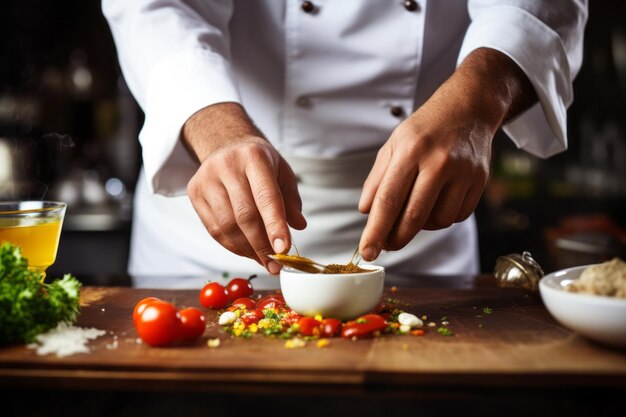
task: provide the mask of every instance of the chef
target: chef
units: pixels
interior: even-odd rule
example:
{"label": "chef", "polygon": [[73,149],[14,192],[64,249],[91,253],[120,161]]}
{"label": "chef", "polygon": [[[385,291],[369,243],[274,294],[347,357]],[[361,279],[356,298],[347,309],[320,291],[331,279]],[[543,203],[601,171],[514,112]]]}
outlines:
{"label": "chef", "polygon": [[159,286],[158,276],[186,275],[200,277],[224,272],[251,274],[264,269],[275,275],[281,267],[267,256],[296,249],[303,255],[320,261],[346,263],[358,246],[361,256],[393,271],[438,274],[476,273],[479,269],[476,225],[472,215],[488,178],[492,138],[501,127],[518,148],[546,158],[567,148],[566,110],[572,101],[572,81],[581,64],[583,31],[588,11],[585,0],[467,0],[322,0],[308,1],[286,0],[103,0],[103,10],[113,32],[123,74],[146,116],[140,136],[144,165],[137,184],[129,271],[139,285]]}

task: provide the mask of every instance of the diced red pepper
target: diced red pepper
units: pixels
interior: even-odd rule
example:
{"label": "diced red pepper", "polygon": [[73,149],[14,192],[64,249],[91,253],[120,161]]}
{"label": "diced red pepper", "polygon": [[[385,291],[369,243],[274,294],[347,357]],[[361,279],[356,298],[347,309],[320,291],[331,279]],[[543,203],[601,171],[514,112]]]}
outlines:
{"label": "diced red pepper", "polygon": [[322,319],[321,326],[321,332],[324,337],[333,337],[340,334],[342,326],[342,322],[340,320],[332,318]]}
{"label": "diced red pepper", "polygon": [[375,332],[383,331],[387,326],[387,322],[382,316],[375,314],[367,314],[345,324],[340,335],[345,338],[364,338],[373,336]]}

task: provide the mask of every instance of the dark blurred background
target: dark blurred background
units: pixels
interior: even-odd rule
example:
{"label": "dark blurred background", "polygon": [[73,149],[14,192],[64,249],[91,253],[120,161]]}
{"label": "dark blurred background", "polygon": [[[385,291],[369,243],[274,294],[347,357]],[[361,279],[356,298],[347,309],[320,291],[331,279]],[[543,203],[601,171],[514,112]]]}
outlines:
{"label": "dark blurred background", "polygon": [[[143,117],[120,75],[112,39],[97,0],[65,0],[61,2],[38,0],[2,1],[0,8],[0,200],[49,199],[66,201],[69,205],[57,261],[48,274],[54,276],[67,272],[77,274],[90,284],[107,285],[128,283],[125,273],[128,255],[133,188],[141,162],[137,136]],[[482,270],[489,273],[499,255],[529,250],[546,270],[600,261],[624,253],[626,241],[626,23],[625,7],[619,2],[592,2],[586,33],[583,67],[575,82],[575,101],[569,112],[569,151],[545,161],[517,150],[503,134],[494,141],[493,173],[477,212],[479,226]]]}

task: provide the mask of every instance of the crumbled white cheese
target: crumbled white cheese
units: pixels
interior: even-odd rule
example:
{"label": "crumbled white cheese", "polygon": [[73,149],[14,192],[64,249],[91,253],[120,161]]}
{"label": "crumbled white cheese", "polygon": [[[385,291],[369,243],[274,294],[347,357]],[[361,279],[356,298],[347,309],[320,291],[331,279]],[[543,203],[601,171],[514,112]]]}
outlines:
{"label": "crumbled white cheese", "polygon": [[399,328],[400,332],[405,333],[407,333],[411,330],[411,326],[406,324],[401,324]]}
{"label": "crumbled white cheese", "polygon": [[230,311],[226,311],[220,315],[218,323],[223,326],[223,325],[227,325],[232,323],[235,322],[236,318],[237,318],[235,313]]}
{"label": "crumbled white cheese", "polygon": [[81,328],[62,322],[55,328],[45,333],[36,336],[36,342],[26,346],[31,349],[36,349],[36,353],[39,355],[56,354],[57,357],[64,357],[79,353],[89,353],[87,342],[107,333],[105,331],[93,328]]}
{"label": "crumbled white cheese", "polygon": [[416,316],[412,314],[403,312],[398,315],[398,322],[402,325],[410,326],[410,328],[418,327],[422,327],[423,325],[423,321]]}

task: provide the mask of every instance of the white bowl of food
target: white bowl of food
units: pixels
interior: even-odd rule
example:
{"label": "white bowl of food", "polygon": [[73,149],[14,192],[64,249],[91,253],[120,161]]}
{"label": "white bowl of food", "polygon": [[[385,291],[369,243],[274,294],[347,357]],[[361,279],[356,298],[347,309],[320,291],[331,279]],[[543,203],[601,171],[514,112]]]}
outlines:
{"label": "white bowl of food", "polygon": [[[619,271],[615,272],[612,266],[605,263],[575,267],[562,270],[546,275],[539,283],[540,294],[546,307],[556,320],[569,329],[598,342],[617,347],[626,348],[626,298],[620,298],[624,294],[614,290],[621,285]],[[617,273],[616,283],[612,283],[607,277],[612,276]],[[609,293],[613,295],[600,295]],[[620,275],[625,279],[626,275]]]}
{"label": "white bowl of food", "polygon": [[280,284],[282,293],[288,306],[299,314],[309,316],[321,315],[325,317],[333,317],[343,320],[352,319],[369,312],[380,302],[383,292],[385,272],[383,267],[371,265],[367,265],[362,268],[369,270],[365,272],[327,274],[329,273],[310,273],[298,271],[290,268],[283,268],[280,273]]}

